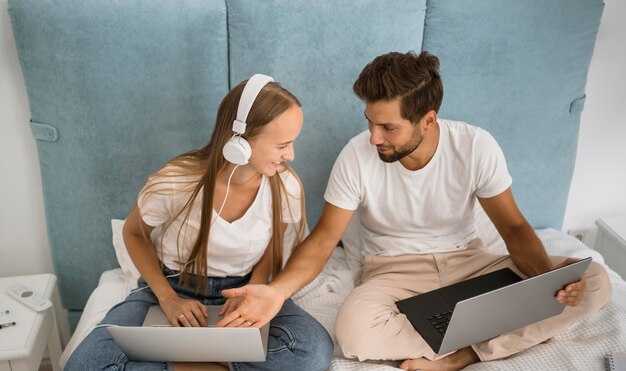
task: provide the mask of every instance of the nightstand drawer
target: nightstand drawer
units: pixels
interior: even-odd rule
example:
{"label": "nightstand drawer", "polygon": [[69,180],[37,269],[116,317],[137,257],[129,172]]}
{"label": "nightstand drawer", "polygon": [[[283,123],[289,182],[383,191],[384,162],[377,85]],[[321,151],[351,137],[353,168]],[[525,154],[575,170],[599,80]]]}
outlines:
{"label": "nightstand drawer", "polygon": [[626,278],[626,217],[613,217],[609,218],[601,218],[596,221],[598,228],[595,244],[595,249],[603,255],[606,264],[619,274],[622,278]]}

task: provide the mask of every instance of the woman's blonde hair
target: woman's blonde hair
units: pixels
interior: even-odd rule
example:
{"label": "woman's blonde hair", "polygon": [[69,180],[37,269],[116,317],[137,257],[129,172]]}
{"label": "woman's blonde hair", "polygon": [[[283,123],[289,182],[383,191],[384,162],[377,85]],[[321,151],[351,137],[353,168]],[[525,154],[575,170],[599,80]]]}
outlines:
{"label": "woman's blonde hair", "polygon": [[[203,292],[206,288],[208,244],[212,222],[211,217],[213,210],[213,195],[218,174],[226,168],[228,164],[222,154],[223,147],[233,134],[232,125],[235,119],[240,98],[247,80],[235,87],[226,95],[220,104],[217,114],[215,126],[209,143],[204,147],[182,154],[167,162],[155,174],[151,175],[144,191],[149,198],[150,192],[163,192],[152,188],[158,184],[174,181],[188,188],[192,193],[184,206],[162,228],[161,237],[179,215],[186,213],[178,234],[177,242],[188,219],[195,201],[200,197],[201,205],[200,229],[190,254],[185,261],[178,261],[182,268],[181,281],[187,286],[192,276],[197,275],[202,278],[196,288],[196,292]],[[297,246],[302,240],[306,223],[303,187],[294,170],[284,162],[275,175],[269,177],[272,199],[272,235],[269,245],[272,251],[272,275],[276,276],[282,268],[284,238],[282,200],[286,200],[290,197],[279,173],[287,171],[293,175],[300,185],[300,194],[301,220],[295,227],[295,238],[293,247]],[[246,130],[243,137],[249,140],[259,135],[265,126],[290,108],[301,105],[297,98],[277,83],[271,81],[260,91],[248,115]],[[178,256],[181,257],[180,246],[177,246]],[[288,211],[291,216],[291,209],[287,201]],[[167,177],[167,181],[161,180]]]}

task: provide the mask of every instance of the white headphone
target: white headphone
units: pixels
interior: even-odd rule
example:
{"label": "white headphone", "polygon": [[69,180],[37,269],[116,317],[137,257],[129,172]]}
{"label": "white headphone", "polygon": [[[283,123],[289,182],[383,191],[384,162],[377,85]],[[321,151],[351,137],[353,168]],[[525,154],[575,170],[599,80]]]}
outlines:
{"label": "white headphone", "polygon": [[265,85],[274,81],[272,77],[260,74],[254,74],[247,82],[242,93],[238,106],[236,120],[234,120],[232,129],[235,133],[231,139],[226,144],[223,149],[223,155],[226,160],[237,165],[246,165],[251,156],[251,148],[248,142],[240,135],[243,135],[247,125],[246,120],[256,98]]}

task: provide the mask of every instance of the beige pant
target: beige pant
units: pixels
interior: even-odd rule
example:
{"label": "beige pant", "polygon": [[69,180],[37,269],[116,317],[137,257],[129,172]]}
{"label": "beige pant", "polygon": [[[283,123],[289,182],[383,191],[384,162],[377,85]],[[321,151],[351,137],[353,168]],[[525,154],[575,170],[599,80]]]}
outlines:
{"label": "beige pant", "polygon": [[[424,357],[431,360],[440,359],[415,330],[404,314],[400,314],[394,302],[431,290],[506,267],[525,277],[515,266],[508,255],[495,255],[487,252],[482,241],[478,239],[471,242],[467,250],[455,252],[391,257],[367,256],[356,287],[346,299],[338,313],[335,331],[340,348],[346,357],[362,360],[400,360]],[[592,262],[585,275],[587,282],[587,291],[583,300],[577,307],[567,306],[561,314],[471,346],[482,361],[494,360],[511,355],[545,341],[577,320],[602,308],[610,300],[612,289],[606,272],[599,264]],[[553,264],[562,262],[566,257],[550,257]]]}

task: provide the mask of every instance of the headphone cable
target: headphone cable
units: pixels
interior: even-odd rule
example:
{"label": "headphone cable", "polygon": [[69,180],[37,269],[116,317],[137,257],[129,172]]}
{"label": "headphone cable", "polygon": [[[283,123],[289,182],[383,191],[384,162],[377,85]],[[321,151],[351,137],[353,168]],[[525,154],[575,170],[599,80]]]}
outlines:
{"label": "headphone cable", "polygon": [[222,212],[226,202],[229,193],[231,180],[233,176],[235,171],[240,165],[235,165],[229,176],[227,183],[227,187],[225,196],[223,201],[217,214],[213,220],[212,223],[214,222],[221,213]]}

